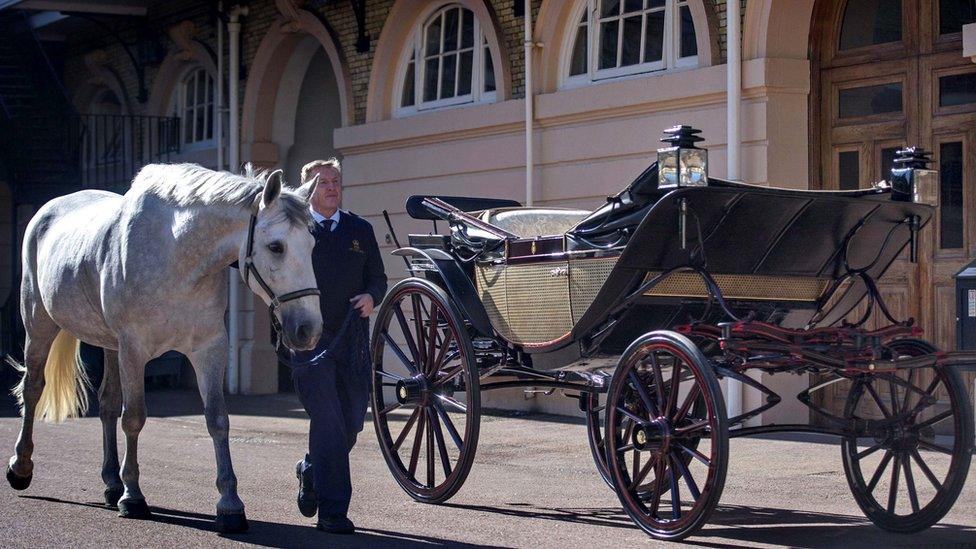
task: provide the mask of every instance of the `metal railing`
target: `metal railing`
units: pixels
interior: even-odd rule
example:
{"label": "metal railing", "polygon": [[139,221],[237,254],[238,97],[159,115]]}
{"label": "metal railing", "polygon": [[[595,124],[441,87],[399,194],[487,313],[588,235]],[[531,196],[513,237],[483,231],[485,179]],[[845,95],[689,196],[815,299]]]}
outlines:
{"label": "metal railing", "polygon": [[73,122],[73,132],[77,137],[73,140],[77,145],[76,155],[82,187],[124,191],[134,176],[144,165],[155,162],[166,162],[180,152],[180,119],[173,117],[145,116],[102,114],[81,114]]}

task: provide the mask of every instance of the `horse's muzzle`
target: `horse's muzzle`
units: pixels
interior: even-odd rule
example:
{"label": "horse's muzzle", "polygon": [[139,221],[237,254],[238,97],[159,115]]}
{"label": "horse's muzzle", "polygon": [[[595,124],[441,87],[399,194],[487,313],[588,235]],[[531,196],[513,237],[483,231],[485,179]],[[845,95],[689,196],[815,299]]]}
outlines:
{"label": "horse's muzzle", "polygon": [[302,351],[314,349],[322,333],[322,321],[303,311],[296,311],[289,314],[285,314],[282,323],[282,342],[288,347],[296,351]]}

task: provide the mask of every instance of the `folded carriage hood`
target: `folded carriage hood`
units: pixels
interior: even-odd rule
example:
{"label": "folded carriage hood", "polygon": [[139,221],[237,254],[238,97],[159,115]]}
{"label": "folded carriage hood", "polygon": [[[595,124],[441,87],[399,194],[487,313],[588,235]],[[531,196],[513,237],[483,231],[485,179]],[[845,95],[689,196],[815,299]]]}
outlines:
{"label": "folded carriage hood", "polygon": [[[875,190],[849,192],[829,191],[799,191],[755,186],[710,180],[710,186],[677,189],[663,194],[649,210],[634,232],[620,258],[595,300],[574,328],[574,335],[581,338],[606,318],[607,311],[626,294],[633,291],[647,271],[665,271],[682,266],[697,265],[714,274],[745,274],[804,277],[835,278],[844,274],[844,241],[860,222],[864,224],[850,241],[848,262],[854,269],[866,267],[878,258],[866,273],[878,280],[909,242],[911,230],[904,220],[912,215],[918,216],[923,227],[931,218],[935,209],[928,205],[890,200],[890,194]],[[818,323],[827,325],[837,322],[865,296],[866,289],[861,282],[853,284],[837,306]],[[687,249],[682,251],[679,230],[680,200],[687,200]]]}

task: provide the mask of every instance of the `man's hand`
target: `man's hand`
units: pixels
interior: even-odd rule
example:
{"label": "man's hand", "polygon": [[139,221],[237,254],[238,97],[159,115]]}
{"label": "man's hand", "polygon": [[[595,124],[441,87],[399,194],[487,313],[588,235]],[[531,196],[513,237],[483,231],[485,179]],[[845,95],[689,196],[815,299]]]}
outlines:
{"label": "man's hand", "polygon": [[368,293],[362,293],[364,294],[359,294],[350,299],[353,307],[360,310],[361,317],[367,317],[372,313],[374,306],[373,297]]}

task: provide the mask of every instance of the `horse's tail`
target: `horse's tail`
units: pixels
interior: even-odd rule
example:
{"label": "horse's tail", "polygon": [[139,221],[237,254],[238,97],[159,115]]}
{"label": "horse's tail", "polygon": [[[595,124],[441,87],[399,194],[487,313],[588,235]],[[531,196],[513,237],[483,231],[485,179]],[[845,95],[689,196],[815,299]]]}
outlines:
{"label": "horse's tail", "polygon": [[[35,418],[48,422],[61,422],[66,419],[85,415],[89,407],[88,394],[90,383],[84,365],[80,357],[80,341],[62,329],[52,343],[44,369],[45,385],[35,411]],[[13,391],[17,399],[22,416],[24,411],[24,394],[26,379],[26,368],[8,356],[7,362],[25,374]]]}

